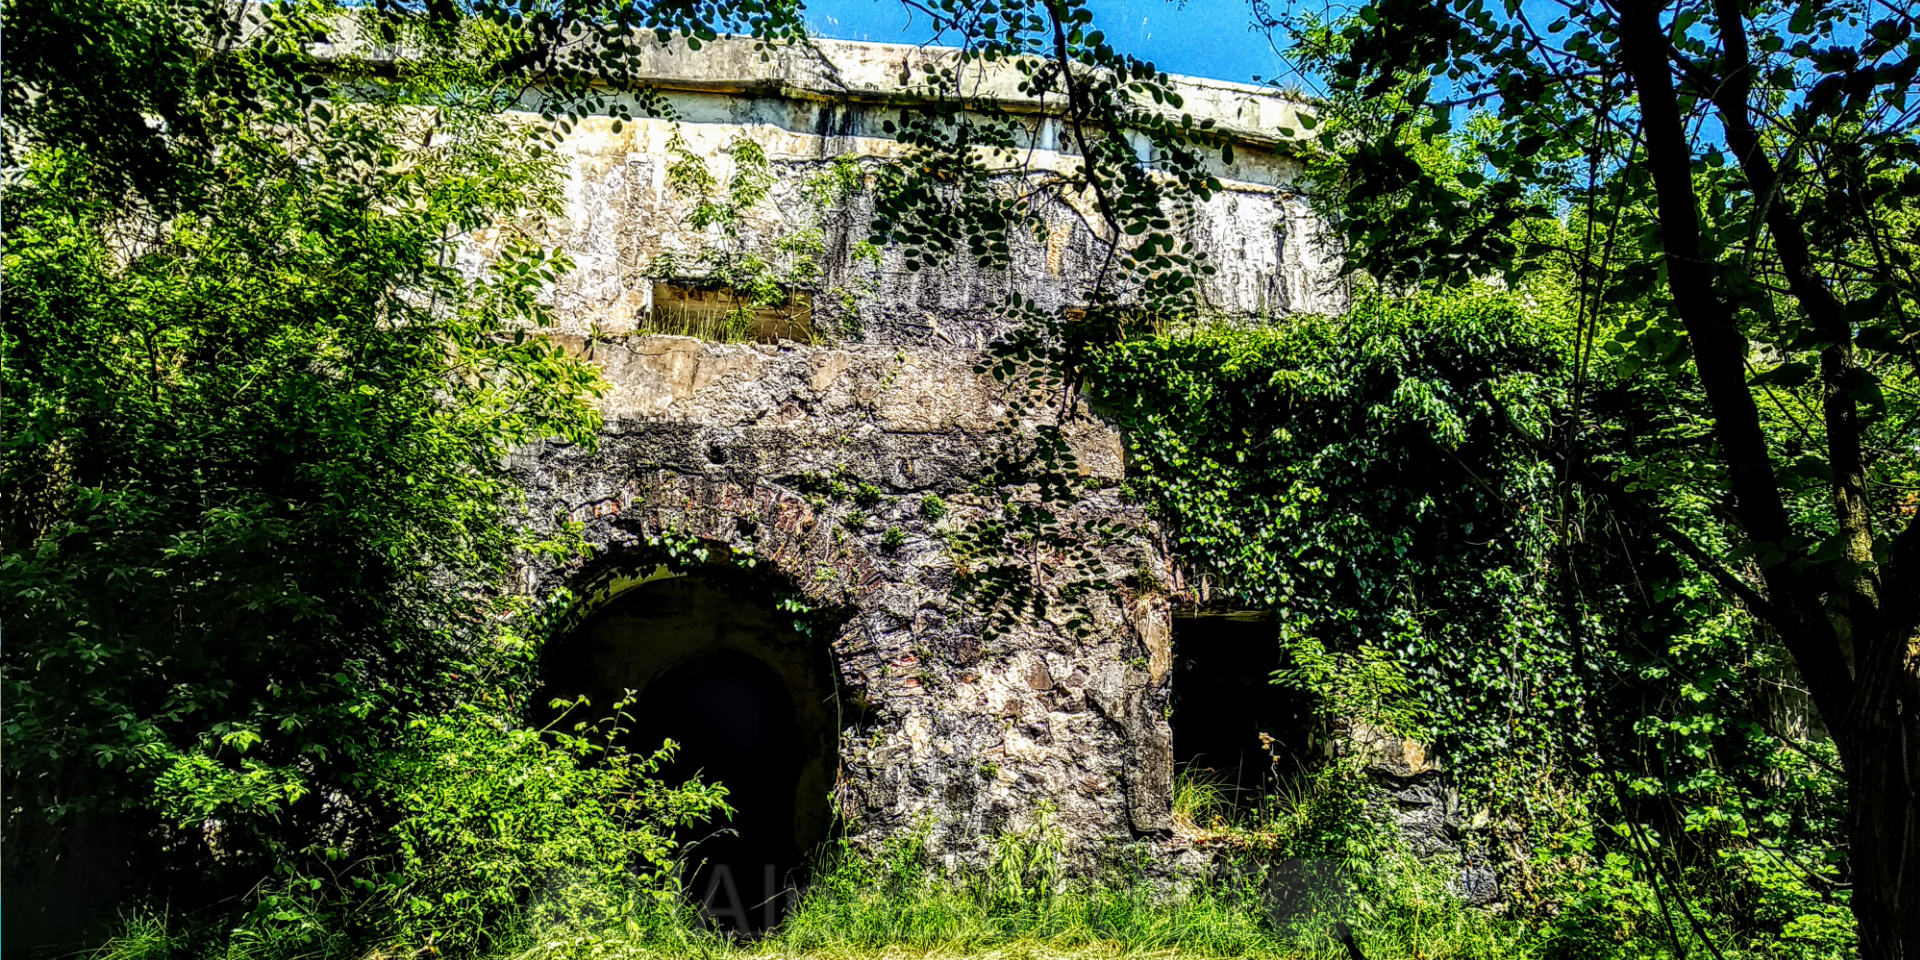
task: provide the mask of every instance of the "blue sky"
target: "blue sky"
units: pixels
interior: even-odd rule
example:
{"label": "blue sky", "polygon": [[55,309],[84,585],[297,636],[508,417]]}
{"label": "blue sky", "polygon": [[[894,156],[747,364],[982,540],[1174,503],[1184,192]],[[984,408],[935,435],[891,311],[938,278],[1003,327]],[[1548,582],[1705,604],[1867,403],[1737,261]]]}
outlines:
{"label": "blue sky", "polygon": [[[1118,49],[1152,61],[1161,69],[1172,73],[1243,82],[1293,76],[1262,34],[1250,29],[1249,0],[1187,0],[1183,4],[1166,0],[1088,0],[1096,23]],[[925,43],[931,38],[930,20],[923,14],[908,11],[898,0],[806,0],[807,19],[815,34],[830,38],[902,43]]]}

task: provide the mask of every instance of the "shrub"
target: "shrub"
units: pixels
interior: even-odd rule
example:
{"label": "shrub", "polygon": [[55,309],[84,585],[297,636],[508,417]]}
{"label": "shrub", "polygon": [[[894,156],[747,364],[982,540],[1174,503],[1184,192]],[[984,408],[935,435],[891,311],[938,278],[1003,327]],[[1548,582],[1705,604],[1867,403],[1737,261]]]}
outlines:
{"label": "shrub", "polygon": [[612,742],[620,729],[582,724],[570,731],[538,730],[476,705],[461,705],[434,717],[414,720],[403,737],[368,766],[369,796],[386,809],[390,830],[375,836],[337,838],[315,858],[335,865],[335,872],[303,871],[289,858],[278,875],[255,891],[238,921],[212,914],[186,914],[176,918],[134,917],[102,951],[114,957],[160,955],[289,957],[363,952],[368,945],[470,956],[509,947],[533,933],[616,930],[663,916],[682,927],[674,830],[728,810],[725,787],[693,781],[672,787],[652,777],[676,750],[671,741],[647,757],[631,754]]}
{"label": "shrub", "polygon": [[948,513],[948,505],[939,495],[930,493],[924,496],[920,503],[920,514],[930,522],[937,522]]}
{"label": "shrub", "polygon": [[381,771],[400,816],[393,831],[396,844],[381,875],[375,908],[392,910],[402,943],[466,951],[491,945],[518,926],[598,926],[678,897],[679,890],[673,830],[729,811],[725,787],[693,781],[672,787],[652,777],[677,749],[671,740],[649,756],[633,755],[608,741],[616,731],[587,728],[544,734],[469,705],[432,719],[414,721],[412,734]]}

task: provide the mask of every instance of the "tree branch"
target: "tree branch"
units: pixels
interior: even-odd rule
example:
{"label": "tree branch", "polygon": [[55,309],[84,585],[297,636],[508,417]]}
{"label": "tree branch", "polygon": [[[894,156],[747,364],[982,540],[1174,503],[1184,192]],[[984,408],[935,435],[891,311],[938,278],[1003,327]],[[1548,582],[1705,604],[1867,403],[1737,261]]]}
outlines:
{"label": "tree branch", "polygon": [[[1707,398],[1717,436],[1727,462],[1736,518],[1750,540],[1785,550],[1793,532],[1773,468],[1757,405],[1744,378],[1748,346],[1728,304],[1714,290],[1715,269],[1702,257],[1698,199],[1692,179],[1692,154],[1670,75],[1669,44],[1656,0],[1620,0],[1618,4],[1620,49],[1639,96],[1641,125],[1649,170],[1654,182],[1669,294],[1691,342],[1697,376]],[[1775,562],[1762,568],[1770,599],[1782,609],[1780,634],[1805,678],[1817,707],[1833,722],[1844,716],[1854,685],[1818,592],[1792,562]]]}
{"label": "tree branch", "polygon": [[1791,620],[1755,589],[1729,571],[1704,549],[1618,483],[1595,472],[1583,465],[1568,461],[1561,452],[1532,435],[1513,418],[1487,384],[1480,386],[1482,396],[1501,418],[1508,431],[1528,447],[1607,500],[1616,510],[1647,529],[1691,560],[1759,618],[1778,629],[1792,624]]}
{"label": "tree branch", "polygon": [[[1778,188],[1778,173],[1766,154],[1749,116],[1752,63],[1740,0],[1712,0],[1724,51],[1724,75],[1714,84],[1695,79],[1692,84],[1715,105],[1751,191],[1767,191],[1754,199],[1761,205],[1791,293],[1829,345],[1819,352],[1828,460],[1834,475],[1832,498],[1837,522],[1846,540],[1845,557],[1852,569],[1844,575],[1849,633],[1874,635],[1879,605],[1873,571],[1872,538],[1858,407],[1847,390],[1856,370],[1852,333],[1840,303],[1814,265],[1804,230]],[[1839,636],[1843,649],[1851,643],[1851,636]]]}

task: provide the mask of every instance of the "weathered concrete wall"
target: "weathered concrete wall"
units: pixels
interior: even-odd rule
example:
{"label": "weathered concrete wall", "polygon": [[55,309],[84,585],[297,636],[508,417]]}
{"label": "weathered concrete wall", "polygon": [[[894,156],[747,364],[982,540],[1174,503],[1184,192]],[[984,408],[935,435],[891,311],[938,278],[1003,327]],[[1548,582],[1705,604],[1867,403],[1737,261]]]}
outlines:
{"label": "weathered concrete wall", "polygon": [[[694,52],[662,47],[654,54],[657,89],[679,119],[627,121],[617,133],[610,118],[589,118],[577,126],[565,145],[571,160],[566,216],[547,233],[574,258],[577,268],[553,293],[561,328],[577,334],[625,335],[653,301],[648,267],[662,252],[692,253],[716,243],[715,231],[695,232],[685,222],[694,201],[668,188],[668,140],[677,131],[723,181],[733,168],[722,148],[739,137],[761,145],[777,174],[771,198],[748,213],[746,248],[811,225],[825,229],[824,288],[848,285],[868,268],[851,261],[847,250],[870,231],[872,197],[859,195],[824,219],[801,197],[803,182],[837,157],[855,157],[869,169],[907,154],[883,129],[914,97],[897,86],[902,65],[943,59],[947,54],[907,47],[820,40],[816,49],[782,48],[764,63],[748,41],[729,39]],[[1224,188],[1175,222],[1218,271],[1203,283],[1204,301],[1218,314],[1244,318],[1340,311],[1346,302],[1314,217],[1293,186],[1302,171],[1278,131],[1299,128],[1296,105],[1252,86],[1182,79],[1186,111],[1242,138],[1233,164],[1212,162]],[[863,305],[864,343],[979,348],[1004,329],[991,311],[1015,290],[1049,310],[1076,304],[1104,258],[1104,227],[1088,199],[1070,195],[1043,203],[1044,239],[1015,230],[1009,268],[985,270],[962,256],[938,270],[907,271],[900,250],[887,251],[878,271],[878,293]],[[1079,162],[1061,151],[1061,128],[1046,106],[1016,94],[1017,72],[990,71],[973,86],[1025,117],[1026,149],[1006,171],[1008,189]],[[487,256],[498,238],[484,236],[468,252],[476,263]]]}
{"label": "weathered concrete wall", "polygon": [[[1048,237],[1016,237],[1010,268],[985,271],[962,258],[941,270],[907,272],[897,251],[888,251],[861,311],[863,336],[829,345],[725,345],[631,333],[653,296],[647,268],[662,251],[692,252],[713,240],[685,226],[690,201],[667,188],[669,122],[645,120],[614,132],[610,121],[588,121],[572,135],[568,217],[550,231],[580,267],[553,292],[563,338],[599,364],[609,383],[606,432],[595,452],[553,443],[516,456],[536,524],[576,519],[604,559],[599,567],[529,568],[524,587],[538,595],[568,584],[602,602],[625,582],[605,565],[663,533],[690,536],[752,563],[816,607],[837,611],[830,645],[844,708],[833,793],[859,842],[924,829],[932,849],[958,858],[981,855],[997,831],[1032,824],[1045,808],[1083,863],[1105,848],[1170,829],[1169,633],[1168,568],[1147,518],[1116,495],[1126,467],[1115,429],[1081,407],[1065,423],[1083,478],[1070,518],[1108,521],[1128,532],[1097,547],[1099,574],[1115,586],[1088,601],[1091,633],[1080,637],[1056,611],[992,636],[956,593],[956,562],[943,533],[980,520],[993,505],[978,489],[1003,441],[1047,423],[1009,420],[1007,386],[974,371],[983,347],[1004,329],[992,310],[1013,290],[1049,309],[1074,305],[1097,263],[1099,219],[1065,199],[1047,207]],[[718,56],[661,54],[660,83],[681,117],[676,131],[725,178],[725,144],[744,136],[763,146],[777,176],[770,200],[750,213],[747,236],[761,241],[813,223],[826,230],[825,286],[850,282],[848,247],[867,231],[871,201],[860,198],[823,219],[799,197],[806,176],[848,153],[870,168],[903,155],[880,128],[906,95],[887,86],[902,62],[941,54],[863,44],[823,44],[824,55],[788,51],[766,64],[723,42]],[[1279,148],[1274,128],[1293,122],[1293,106],[1250,88],[1194,81],[1187,104],[1246,138],[1221,190],[1182,227],[1219,269],[1204,291],[1218,313],[1248,319],[1343,307],[1305,204],[1289,188],[1300,167]],[[1044,105],[1015,103],[1032,114],[1033,170],[1066,163]],[[866,509],[817,493],[820,477],[879,487],[885,497]],[[1033,576],[1050,593],[1067,585],[1061,568],[1036,561]],[[939,525],[921,515],[920,499],[931,492],[954,509]],[[483,238],[470,255],[483,258],[494,238]]]}
{"label": "weathered concrete wall", "polygon": [[[713,240],[685,226],[693,201],[668,189],[666,144],[674,129],[666,120],[626,122],[618,134],[605,119],[584,123],[568,143],[574,159],[568,196],[569,213],[556,238],[578,266],[556,291],[554,301],[563,330],[623,335],[652,301],[648,265],[663,252],[695,253]],[[1076,304],[1104,254],[1104,227],[1089,208],[1052,201],[1044,214],[1051,227],[1045,242],[1015,230],[1007,270],[984,269],[962,255],[938,270],[908,271],[898,250],[887,250],[878,271],[879,294],[864,305],[865,342],[904,345],[933,344],[977,348],[1002,331],[991,311],[1015,290],[1047,310]],[[1259,318],[1298,312],[1332,313],[1344,308],[1345,298],[1321,249],[1316,223],[1304,201],[1287,186],[1299,172],[1297,160],[1270,153],[1259,167],[1242,172],[1261,180],[1231,180],[1184,221],[1185,236],[1208,255],[1217,272],[1203,281],[1203,294],[1211,309],[1228,316]],[[867,136],[822,136],[773,124],[682,124],[678,130],[722,178],[732,169],[721,148],[738,136],[752,139],[764,148],[778,175],[772,199],[752,212],[751,235],[768,238],[815,225],[820,220],[799,195],[802,182],[837,156],[852,154],[871,165],[898,158],[904,151],[895,141]],[[858,270],[846,251],[871,228],[871,196],[859,196],[826,222],[825,286],[850,286]],[[1062,158],[1040,156],[1041,168]]]}
{"label": "weathered concrete wall", "polygon": [[[1080,851],[1169,827],[1170,750],[1165,718],[1168,612],[1163,598],[1126,589],[1093,600],[1093,636],[1080,639],[1058,622],[1029,622],[997,637],[983,638],[978,615],[954,599],[955,567],[940,529],[978,521],[980,502],[969,488],[987,470],[992,437],[1005,430],[1002,385],[973,371],[974,353],[954,350],[831,349],[712,344],[674,336],[596,345],[595,356],[613,383],[607,432],[596,452],[558,445],[524,452],[516,461],[536,518],[565,516],[585,523],[586,538],[608,555],[671,531],[753,558],[816,605],[845,612],[831,643],[845,702],[836,795],[857,832],[874,837],[925,828],[935,849],[961,854],[984,851],[982,839],[1033,814],[1042,801],[1056,805],[1055,823]],[[1086,470],[1087,496],[1074,510],[1120,521],[1138,533],[1105,549],[1106,574],[1121,584],[1144,564],[1166,575],[1143,515],[1119,502],[1111,487],[1122,471],[1117,434],[1085,413],[1069,430]],[[886,496],[853,525],[850,502],[801,492],[817,477],[878,486]],[[529,570],[527,588],[541,593],[569,582],[577,568]],[[953,511],[936,526],[921,514],[922,496],[942,496]],[[891,526],[905,534],[895,549],[884,544]]]}

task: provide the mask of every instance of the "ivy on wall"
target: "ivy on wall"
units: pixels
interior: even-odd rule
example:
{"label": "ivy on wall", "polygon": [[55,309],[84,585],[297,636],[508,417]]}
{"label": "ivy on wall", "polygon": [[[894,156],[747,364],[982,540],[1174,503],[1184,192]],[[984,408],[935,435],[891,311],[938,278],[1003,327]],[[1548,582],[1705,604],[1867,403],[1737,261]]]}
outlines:
{"label": "ivy on wall", "polygon": [[[1084,366],[1089,392],[1122,426],[1130,462],[1125,492],[1157,517],[1177,558],[1215,597],[1274,610],[1285,665],[1274,678],[1316,693],[1332,715],[1432,742],[1467,794],[1507,826],[1511,894],[1525,903],[1605,862],[1680,891],[1702,891],[1742,929],[1785,935],[1840,915],[1830,863],[1839,817],[1832,745],[1770,730],[1768,688],[1782,680],[1780,654],[1699,568],[1661,545],[1641,517],[1615,516],[1562,476],[1541,440],[1563,431],[1573,378],[1570,324],[1514,295],[1486,293],[1364,304],[1340,319],[1297,318],[1272,329],[1217,328],[1091,348]],[[1685,418],[1690,397],[1644,396],[1621,388],[1593,403],[1612,469],[1628,478],[1661,449],[1659,438],[1635,439],[1631,425],[1653,414]],[[1711,504],[1673,491],[1664,518],[1702,543],[1726,536]]]}
{"label": "ivy on wall", "polygon": [[[1572,705],[1575,652],[1546,606],[1542,549],[1550,539],[1541,505],[1552,487],[1552,474],[1511,435],[1479,390],[1485,385],[1511,409],[1540,410],[1554,398],[1558,360],[1548,323],[1506,299],[1487,297],[1404,306],[1370,305],[1337,320],[1306,317],[1277,328],[1215,330],[1120,343],[1094,352],[1087,367],[1090,389],[1121,421],[1130,459],[1127,494],[1149,505],[1169,534],[1173,552],[1215,593],[1277,612],[1279,637],[1292,659],[1290,679],[1334,696],[1336,711],[1411,735],[1439,734],[1455,751],[1489,749],[1571,719],[1512,709],[1515,700],[1544,694]],[[1410,683],[1419,695],[1393,696]],[[1498,648],[1499,656],[1466,655]]]}

